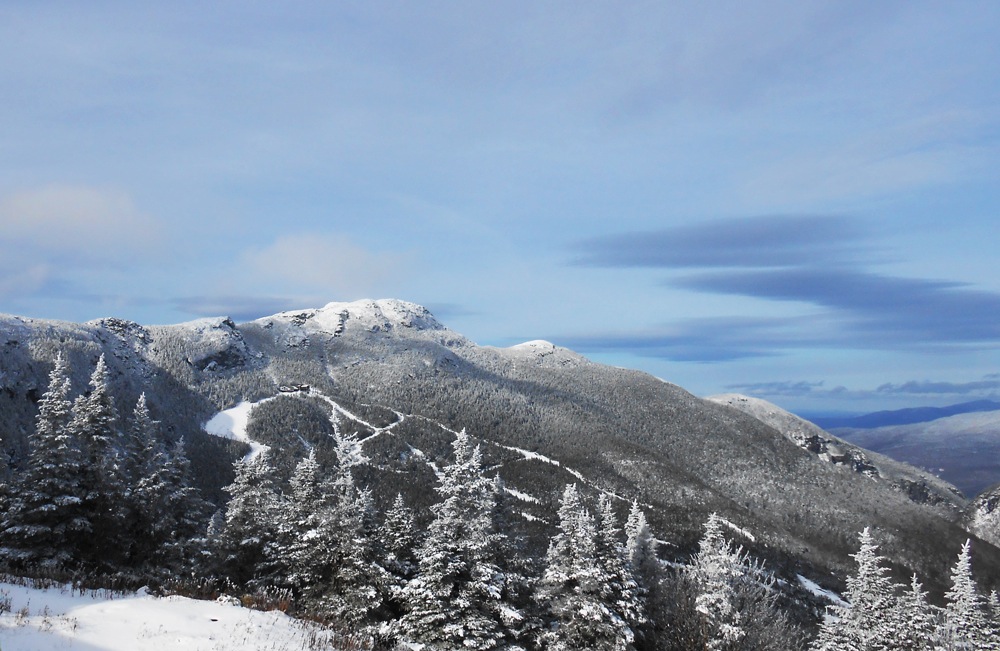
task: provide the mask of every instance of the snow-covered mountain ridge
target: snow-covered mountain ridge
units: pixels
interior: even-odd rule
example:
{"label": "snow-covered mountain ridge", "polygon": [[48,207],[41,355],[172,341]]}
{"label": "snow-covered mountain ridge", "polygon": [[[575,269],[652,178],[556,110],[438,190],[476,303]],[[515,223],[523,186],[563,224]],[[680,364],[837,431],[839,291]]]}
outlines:
{"label": "snow-covered mountain ridge", "polygon": [[[855,533],[868,525],[886,530],[884,548],[932,584],[942,581],[953,554],[967,535],[959,521],[960,497],[937,502],[826,459],[800,445],[809,435],[788,434],[778,422],[694,396],[681,388],[639,372],[605,366],[548,342],[535,341],[508,348],[479,346],[440,323],[425,308],[398,300],[368,300],[286,312],[239,324],[222,317],[164,326],[142,326],[110,319],[79,324],[0,317],[0,350],[5,351],[0,388],[3,446],[13,465],[23,460],[38,401],[56,353],[66,354],[78,392],[100,354],[106,355],[117,404],[131,406],[143,391],[168,440],[184,437],[204,494],[217,502],[226,499],[220,488],[233,479],[231,462],[250,452],[245,443],[209,435],[201,427],[221,411],[278,395],[281,387],[295,388],[294,399],[271,400],[254,409],[246,428],[252,440],[270,447],[276,463],[286,472],[312,448],[320,449],[331,428],[329,398],[359,419],[343,418],[339,426],[356,433],[366,461],[354,470],[382,505],[403,491],[419,509],[429,505],[437,477],[433,469],[447,463],[453,433],[465,428],[482,443],[490,465],[513,490],[539,501],[523,501],[526,533],[549,532],[555,497],[574,482],[595,493],[610,493],[649,506],[649,517],[658,535],[682,553],[698,541],[705,518],[713,510],[755,534],[754,548],[833,588],[851,565]],[[976,561],[1000,571],[1000,550],[987,546]]]}
{"label": "snow-covered mountain ridge", "polygon": [[779,431],[801,448],[832,464],[843,465],[871,478],[885,481],[918,500],[952,504],[958,507],[962,505],[961,496],[956,488],[934,475],[848,442],[797,416],[765,400],[739,394],[723,394],[708,397],[707,400],[730,406],[751,415]]}

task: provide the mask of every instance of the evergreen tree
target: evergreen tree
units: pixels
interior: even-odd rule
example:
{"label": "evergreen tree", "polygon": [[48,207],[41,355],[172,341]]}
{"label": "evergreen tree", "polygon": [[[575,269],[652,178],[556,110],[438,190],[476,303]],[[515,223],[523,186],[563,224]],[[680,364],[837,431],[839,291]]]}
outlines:
{"label": "evergreen tree", "polygon": [[386,513],[382,528],[384,545],[386,552],[385,566],[398,581],[401,586],[413,576],[417,566],[415,551],[417,544],[417,538],[412,510],[407,506],[401,494],[397,493],[393,503]]}
{"label": "evergreen tree", "polygon": [[897,611],[893,619],[897,635],[894,648],[904,651],[933,651],[936,625],[936,614],[932,606],[928,602],[926,593],[916,574],[913,574],[909,588],[898,599]]}
{"label": "evergreen tree", "polygon": [[309,455],[298,463],[289,482],[291,493],[286,514],[278,537],[288,548],[289,583],[297,595],[307,600],[319,589],[321,582],[328,577],[331,558],[335,555],[328,548],[334,538],[327,530],[333,524],[329,490],[325,488],[316,458],[315,451],[311,450]]}
{"label": "evergreen tree", "polygon": [[251,458],[243,459],[236,463],[236,475],[233,483],[225,488],[231,497],[227,505],[225,524],[220,536],[218,553],[220,569],[231,581],[240,586],[247,586],[255,582],[265,582],[272,574],[271,560],[265,551],[276,538],[279,515],[284,509],[282,498],[275,485],[274,471],[265,452]]}
{"label": "evergreen tree", "polygon": [[626,557],[626,551],[621,539],[621,531],[618,526],[611,497],[602,494],[599,499],[598,518],[597,561],[608,580],[603,587],[602,599],[634,630],[646,623],[645,605],[631,564]]}
{"label": "evergreen tree", "polygon": [[989,627],[981,597],[978,592],[971,571],[971,539],[964,544],[951,574],[952,587],[945,594],[947,601],[943,614],[942,626],[939,634],[947,649],[958,649],[972,651],[985,651],[990,648]]}
{"label": "evergreen tree", "polygon": [[664,573],[657,555],[656,543],[645,516],[637,501],[633,501],[625,526],[626,537],[625,558],[637,583],[639,597],[643,600],[646,611],[646,622],[636,629],[637,638],[644,638],[644,648],[654,648],[656,640],[665,637],[662,629],[667,626],[669,617],[654,611],[668,598],[663,589]]}
{"label": "evergreen tree", "polygon": [[122,450],[117,411],[108,386],[108,370],[103,354],[99,359],[91,377],[88,392],[78,397],[73,406],[73,415],[69,428],[82,446],[84,458],[84,471],[83,476],[84,500],[83,507],[93,527],[93,535],[83,541],[82,560],[92,566],[107,569],[115,568],[123,561],[128,548],[126,530],[128,518],[124,470],[121,460]]}
{"label": "evergreen tree", "polygon": [[158,423],[151,418],[144,392],[137,401],[130,424],[127,441],[129,487],[128,494],[130,551],[129,556],[132,563],[137,566],[149,566],[159,542],[155,529],[158,525],[157,505],[162,502],[162,468],[166,459],[165,451],[154,433]]}
{"label": "evergreen tree", "polygon": [[894,615],[898,608],[895,602],[894,587],[886,575],[889,570],[882,564],[884,559],[877,553],[878,547],[867,527],[860,535],[860,548],[857,554],[852,555],[858,566],[857,573],[848,578],[846,594],[847,605],[831,607],[835,616],[826,618],[812,647],[818,651],[884,651],[893,647],[897,634]]}
{"label": "evergreen tree", "polygon": [[646,518],[637,501],[633,501],[625,527],[626,541],[626,559],[636,576],[644,577],[656,574],[659,567],[659,563],[656,553],[656,544]]}
{"label": "evergreen tree", "polygon": [[633,649],[634,633],[623,617],[614,610],[614,606],[606,602],[606,585],[614,580],[599,560],[599,535],[595,521],[586,508],[575,485],[570,485],[564,490],[559,511],[559,531],[552,539],[546,559],[546,568],[539,584],[538,598],[549,622],[548,629],[543,631],[540,640],[544,648],[554,651],[585,649],[596,651],[622,651]]}
{"label": "evergreen tree", "polygon": [[85,489],[83,483],[84,463],[81,450],[69,427],[71,413],[69,368],[60,353],[49,376],[49,385],[40,402],[35,431],[29,440],[30,450],[27,470],[23,473],[2,523],[2,558],[16,568],[42,567],[63,568],[76,561],[79,556],[78,545],[94,531],[84,507]]}
{"label": "evergreen tree", "polygon": [[186,453],[185,439],[181,438],[165,456],[162,474],[162,489],[156,510],[157,516],[154,534],[159,542],[158,551],[154,558],[155,565],[174,571],[192,568],[196,561],[196,550],[198,538],[205,533],[205,520],[211,506],[202,499],[198,490],[191,483],[190,462]]}
{"label": "evergreen tree", "polygon": [[742,617],[736,605],[736,584],[742,580],[742,549],[733,551],[722,532],[722,519],[713,512],[707,521],[697,554],[692,561],[690,572],[698,592],[695,602],[696,611],[701,615],[706,634],[707,648],[712,651],[735,648],[746,634]]}
{"label": "evergreen tree", "polygon": [[343,555],[334,575],[335,590],[331,601],[331,612],[350,627],[368,630],[384,617],[391,590],[392,582],[390,574],[381,566],[382,554],[378,539],[378,529],[376,525],[376,511],[371,490],[359,490],[353,502],[343,505],[349,509],[344,521],[348,525],[341,530]]}
{"label": "evergreen tree", "polygon": [[501,649],[508,646],[513,636],[508,627],[510,604],[504,601],[507,578],[493,560],[496,542],[492,518],[496,496],[492,482],[482,474],[480,449],[473,446],[465,431],[456,436],[453,446],[455,461],[442,471],[440,483],[436,490],[442,501],[432,507],[434,518],[417,553],[418,575],[405,586],[404,597],[408,611],[400,621],[401,636],[408,641],[425,644],[435,649]]}

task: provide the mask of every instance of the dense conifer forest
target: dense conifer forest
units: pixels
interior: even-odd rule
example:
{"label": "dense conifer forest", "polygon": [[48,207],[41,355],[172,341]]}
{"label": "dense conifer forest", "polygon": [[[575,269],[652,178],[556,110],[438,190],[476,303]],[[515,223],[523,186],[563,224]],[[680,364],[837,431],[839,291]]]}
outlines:
{"label": "dense conifer forest", "polygon": [[[646,506],[581,482],[567,483],[551,500],[554,519],[534,528],[523,526],[536,519],[518,507],[528,497],[507,486],[481,441],[464,430],[450,432],[428,468],[433,472],[430,493],[399,491],[392,495],[369,481],[357,432],[346,426],[335,405],[302,397],[266,403],[248,429],[275,446],[237,457],[223,499],[213,505],[195,488],[183,437],[168,443],[144,395],[123,411],[109,387],[109,368],[100,356],[85,387],[74,387],[69,362],[58,353],[39,402],[26,457],[15,467],[2,465],[0,555],[4,571],[12,575],[60,577],[91,585],[152,586],[162,592],[214,597],[228,593],[251,607],[274,608],[330,626],[360,648],[386,649],[801,650],[1000,649],[1000,601],[995,591],[981,595],[973,576],[974,550],[970,542],[957,551],[942,604],[931,603],[918,575],[903,585],[889,577],[889,559],[880,555],[878,522],[859,534],[843,599],[833,599],[828,608],[789,588],[786,579],[744,547],[754,535],[714,512],[703,524],[697,545],[688,553],[650,527]],[[293,423],[299,447],[280,446],[268,423]],[[361,421],[393,424],[392,410],[368,406]],[[291,405],[298,407],[293,422],[281,415]]]}

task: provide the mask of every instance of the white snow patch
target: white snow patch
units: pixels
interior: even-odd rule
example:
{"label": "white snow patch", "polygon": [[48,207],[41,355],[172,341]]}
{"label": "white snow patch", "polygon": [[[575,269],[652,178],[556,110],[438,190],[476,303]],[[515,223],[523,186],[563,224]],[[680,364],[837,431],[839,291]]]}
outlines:
{"label": "white snow patch", "polygon": [[562,464],[558,461],[538,453],[510,446],[495,444],[504,449],[518,453],[524,458],[530,460],[535,460],[540,461],[561,467]]}
{"label": "white snow patch", "polygon": [[519,500],[530,503],[540,503],[540,500],[530,495],[509,487],[505,486],[504,489],[507,493]]}
{"label": "white snow patch", "polygon": [[742,536],[751,542],[756,542],[756,538],[752,533],[725,519],[720,517],[719,521],[736,533]]}
{"label": "white snow patch", "polygon": [[66,586],[43,589],[0,583],[0,598],[11,600],[11,610],[0,615],[0,635],[3,651],[288,651],[307,648],[314,635],[324,636],[324,632],[309,623],[293,619],[279,612],[261,612],[219,602],[201,601],[176,596],[157,598],[140,591],[133,594],[111,594],[103,591],[79,593]]}
{"label": "white snow patch", "polygon": [[273,399],[272,397],[254,403],[243,401],[231,408],[221,411],[208,421],[202,428],[208,433],[220,437],[244,442],[251,446],[251,450],[246,457],[247,461],[268,450],[268,446],[252,441],[247,434],[247,428],[252,409],[257,405]]}
{"label": "white snow patch", "polygon": [[848,606],[849,604],[834,592],[823,588],[813,581],[801,575],[796,575],[798,581],[803,588],[814,595],[828,600],[834,604],[840,606]]}

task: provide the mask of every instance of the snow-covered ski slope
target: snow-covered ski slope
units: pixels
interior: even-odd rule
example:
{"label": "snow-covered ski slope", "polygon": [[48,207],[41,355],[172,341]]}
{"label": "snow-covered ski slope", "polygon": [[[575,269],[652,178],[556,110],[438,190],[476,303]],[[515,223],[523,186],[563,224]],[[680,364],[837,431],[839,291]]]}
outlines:
{"label": "snow-covered ski slope", "polygon": [[41,589],[0,582],[0,650],[10,651],[297,651],[309,649],[337,649],[322,643],[327,633],[310,623],[291,618],[278,611],[262,612],[232,604],[197,600],[176,596],[157,598],[142,591],[132,594],[112,594],[104,591],[79,593],[67,585]]}
{"label": "snow-covered ski slope", "polygon": [[[245,442],[252,448],[246,459],[252,458],[269,448],[265,445],[251,440],[247,434],[247,428],[252,409],[257,405],[276,399],[299,399],[303,395],[314,397],[328,404],[331,410],[331,421],[335,430],[340,433],[340,418],[356,423],[372,433],[361,442],[350,437],[346,437],[349,443],[353,443],[352,465],[368,461],[362,450],[362,444],[396,428],[409,418],[418,418],[453,435],[458,432],[435,420],[422,416],[403,413],[392,408],[397,420],[383,427],[376,426],[347,409],[331,397],[312,388],[307,394],[293,393],[280,393],[255,402],[244,401],[231,408],[219,412],[202,427],[206,432],[213,435]],[[560,468],[574,477],[582,484],[587,485],[617,500],[628,501],[627,499],[611,491],[602,488],[575,469],[566,466],[559,461],[538,453],[485,440],[481,441],[520,455],[523,459],[552,465]],[[509,489],[510,494],[523,501],[539,503],[537,498],[515,489]],[[432,461],[428,463],[437,474],[440,470]],[[412,452],[420,457],[425,455],[415,447]]]}

